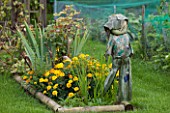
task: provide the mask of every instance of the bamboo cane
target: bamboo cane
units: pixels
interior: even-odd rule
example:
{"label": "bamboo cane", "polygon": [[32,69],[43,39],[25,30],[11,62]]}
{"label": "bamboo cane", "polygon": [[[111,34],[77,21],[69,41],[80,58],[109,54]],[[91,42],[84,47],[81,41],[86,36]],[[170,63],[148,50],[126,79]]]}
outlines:
{"label": "bamboo cane", "polygon": [[37,92],[34,88],[27,84],[23,84],[24,82],[20,76],[18,75],[14,75],[13,77],[17,82],[21,84],[22,87],[26,90],[32,95],[36,97],[38,99],[43,103],[45,104],[54,111],[57,112],[59,108],[63,108],[53,100],[50,98],[46,96],[40,92]]}

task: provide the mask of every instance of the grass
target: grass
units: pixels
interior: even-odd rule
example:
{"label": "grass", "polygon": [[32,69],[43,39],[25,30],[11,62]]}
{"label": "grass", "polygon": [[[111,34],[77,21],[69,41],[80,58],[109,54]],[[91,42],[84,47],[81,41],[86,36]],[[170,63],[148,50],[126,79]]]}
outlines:
{"label": "grass", "polygon": [[42,104],[36,99],[29,95],[25,92],[24,91],[19,84],[14,81],[8,73],[4,73],[6,74],[0,75],[0,108],[0,113],[52,113],[46,106]]}
{"label": "grass", "polygon": [[[154,65],[151,63],[142,61],[139,59],[133,59],[132,57],[132,61],[133,91],[133,98],[131,103],[135,106],[135,110],[133,111],[129,111],[129,113],[133,112],[134,113],[170,113],[170,81],[170,72],[163,72],[159,70],[155,70],[153,69]],[[0,75],[0,101],[1,99],[0,108],[0,113],[52,113],[52,111],[33,97],[25,93],[23,89],[21,89],[20,85],[13,80],[8,74],[4,74],[6,75]],[[85,48],[83,49],[83,53],[87,53],[96,58],[101,59],[101,57],[104,54],[106,45],[103,44],[99,42],[88,41]]]}

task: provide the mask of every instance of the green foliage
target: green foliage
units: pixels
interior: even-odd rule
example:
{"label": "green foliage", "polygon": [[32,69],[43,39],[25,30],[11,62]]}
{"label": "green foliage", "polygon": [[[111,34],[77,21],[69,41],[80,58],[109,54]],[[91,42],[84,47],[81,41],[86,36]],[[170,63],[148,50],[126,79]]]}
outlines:
{"label": "green foliage", "polygon": [[88,30],[87,30],[82,34],[84,34],[82,38],[80,38],[80,30],[78,29],[74,39],[73,42],[73,50],[72,57],[77,56],[79,53],[80,55],[80,53],[88,38]]}
{"label": "green foliage", "polygon": [[18,31],[19,37],[20,37],[24,46],[25,51],[28,56],[29,60],[30,58],[30,63],[31,69],[37,72],[38,71],[43,71],[39,73],[42,73],[46,70],[50,68],[52,65],[53,57],[52,53],[55,54],[55,51],[53,49],[55,48],[55,44],[49,43],[47,39],[46,41],[46,36],[44,30],[41,30],[41,28],[38,28],[36,22],[35,25],[35,31],[31,31],[31,30],[27,23],[25,21],[26,31],[27,35],[25,37],[19,28]]}
{"label": "green foliage", "polygon": [[103,97],[103,87],[104,81],[109,72],[111,65],[104,64],[98,63],[100,62],[93,58],[88,55],[82,54],[78,55],[78,57],[73,57],[71,60],[69,59],[64,60],[62,63],[57,63],[54,67],[49,70],[48,70],[43,74],[35,75],[36,72],[31,71],[24,75],[23,78],[26,82],[32,85],[37,89],[52,98],[56,100],[63,101],[63,100],[65,101],[60,103],[65,104],[63,103],[68,104],[68,100],[73,101],[78,99],[79,97],[79,101],[78,103],[86,105],[90,104],[97,105],[101,104],[99,100],[103,100],[102,104],[106,104],[107,102],[111,102],[107,99],[109,98],[113,98],[114,100],[113,93],[114,92],[109,92],[106,97],[107,98]]}

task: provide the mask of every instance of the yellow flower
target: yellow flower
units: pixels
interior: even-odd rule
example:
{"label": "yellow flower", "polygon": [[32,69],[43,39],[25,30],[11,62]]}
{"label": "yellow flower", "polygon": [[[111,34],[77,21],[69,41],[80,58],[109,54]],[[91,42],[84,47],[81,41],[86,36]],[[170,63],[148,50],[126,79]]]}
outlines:
{"label": "yellow flower", "polygon": [[48,91],[53,87],[49,85],[48,87],[47,85],[47,91]]}
{"label": "yellow flower", "polygon": [[69,80],[68,83],[71,83],[69,84],[73,83],[73,80]]}
{"label": "yellow flower", "polygon": [[73,61],[77,61],[78,59],[78,57],[73,57],[72,59]]}
{"label": "yellow flower", "polygon": [[26,80],[28,77],[27,76],[23,76],[23,80]]}
{"label": "yellow flower", "polygon": [[59,52],[59,47],[58,48],[57,46],[56,51]]}
{"label": "yellow flower", "polygon": [[52,80],[55,81],[57,78],[57,76],[52,76]]}
{"label": "yellow flower", "polygon": [[48,82],[48,81],[47,77],[45,80],[44,78],[44,82]]}
{"label": "yellow flower", "polygon": [[71,80],[73,77],[70,73],[68,76]]}
{"label": "yellow flower", "polygon": [[118,77],[120,73],[119,70],[118,70],[116,74],[116,77]]}
{"label": "yellow flower", "polygon": [[28,74],[32,75],[34,73],[33,69],[32,71],[29,71]]}
{"label": "yellow flower", "polygon": [[57,89],[58,88],[58,84],[55,84],[53,87],[53,89]]}
{"label": "yellow flower", "polygon": [[52,94],[53,96],[57,96],[58,92],[56,90],[52,92]]}
{"label": "yellow flower", "polygon": [[101,66],[100,63],[96,63],[96,67],[100,67]]}
{"label": "yellow flower", "polygon": [[84,56],[89,57],[89,55],[87,54]]}
{"label": "yellow flower", "polygon": [[102,69],[105,69],[106,68],[106,64],[102,64]]}
{"label": "yellow flower", "polygon": [[93,64],[92,60],[91,62],[90,60],[88,63],[89,66],[92,66]]}
{"label": "yellow flower", "polygon": [[79,89],[79,87],[75,87],[74,90],[74,91],[78,91]]}
{"label": "yellow flower", "polygon": [[88,72],[87,77],[91,78],[93,76],[91,75],[93,74],[89,73]]}
{"label": "yellow flower", "polygon": [[71,62],[71,60],[69,59],[66,59],[62,62],[66,63],[64,62]]}
{"label": "yellow flower", "polygon": [[76,75],[73,79],[73,81],[78,81],[78,77]]}
{"label": "yellow flower", "polygon": [[38,82],[34,82],[35,86],[37,83]]}
{"label": "yellow flower", "polygon": [[69,88],[73,85],[71,83],[67,83],[66,86],[68,88]]}
{"label": "yellow flower", "polygon": [[88,86],[88,89],[91,89],[91,86]]}
{"label": "yellow flower", "polygon": [[54,70],[54,74],[57,75],[59,75],[61,71],[59,70]]}
{"label": "yellow flower", "polygon": [[68,65],[66,68],[69,69],[67,68],[71,68],[71,65]]}
{"label": "yellow flower", "polygon": [[109,64],[109,68],[111,69],[112,68],[112,64],[113,63]]}
{"label": "yellow flower", "polygon": [[55,67],[56,68],[63,68],[64,66],[64,64],[62,63],[58,63],[60,64],[56,64]]}
{"label": "yellow flower", "polygon": [[84,54],[80,54],[79,57],[83,59],[86,57]]}
{"label": "yellow flower", "polygon": [[70,98],[74,96],[75,94],[72,92],[71,92],[68,94],[68,98],[69,96]]}
{"label": "yellow flower", "polygon": [[65,75],[64,71],[63,73],[62,71],[59,76],[62,77],[66,76]]}
{"label": "yellow flower", "polygon": [[46,94],[48,92],[45,90],[44,89],[43,94]]}
{"label": "yellow flower", "polygon": [[39,80],[40,84],[42,82],[44,82],[44,80],[45,79],[41,78]]}
{"label": "yellow flower", "polygon": [[53,67],[52,70],[51,68],[49,72],[52,74],[53,74],[55,70],[54,69]]}
{"label": "yellow flower", "polygon": [[48,77],[50,73],[48,70],[47,72],[45,72],[44,76]]}

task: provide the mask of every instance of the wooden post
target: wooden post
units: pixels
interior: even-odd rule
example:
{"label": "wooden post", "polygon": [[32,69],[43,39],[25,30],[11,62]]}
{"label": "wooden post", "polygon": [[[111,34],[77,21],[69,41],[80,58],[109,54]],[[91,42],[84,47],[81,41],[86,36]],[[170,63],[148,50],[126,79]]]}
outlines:
{"label": "wooden post", "polygon": [[44,5],[44,9],[43,10],[40,6],[40,19],[42,23],[42,26],[45,27],[46,27],[47,23],[47,17],[46,19],[47,15],[47,0],[40,0],[40,4],[43,4]]}
{"label": "wooden post", "polygon": [[24,0],[24,2],[26,6],[27,14],[29,17],[27,19],[27,23],[30,24],[30,0]]}
{"label": "wooden post", "polygon": [[145,27],[145,5],[143,5],[142,8],[142,34],[141,41],[143,52],[143,56],[146,60],[147,52],[147,46],[146,48],[147,44],[146,46],[146,40]]}
{"label": "wooden post", "polygon": [[116,14],[116,5],[114,5],[114,14]]}
{"label": "wooden post", "polygon": [[12,27],[15,27],[15,23],[17,22],[15,10],[14,4],[13,3],[17,0],[11,0],[11,8],[12,6],[11,13],[11,17]]}

